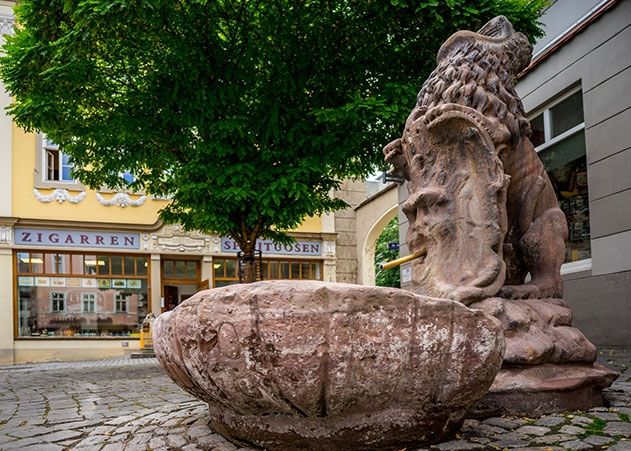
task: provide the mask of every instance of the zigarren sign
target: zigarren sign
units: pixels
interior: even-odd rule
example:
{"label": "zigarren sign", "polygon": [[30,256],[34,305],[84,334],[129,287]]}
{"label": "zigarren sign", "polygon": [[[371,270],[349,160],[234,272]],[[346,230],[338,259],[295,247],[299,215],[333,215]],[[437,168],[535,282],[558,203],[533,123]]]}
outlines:
{"label": "zigarren sign", "polygon": [[46,229],[14,228],[15,236],[14,240],[16,245],[40,246],[63,247],[80,248],[84,247],[95,248],[140,249],[140,233],[89,231],[66,230],[54,229]]}

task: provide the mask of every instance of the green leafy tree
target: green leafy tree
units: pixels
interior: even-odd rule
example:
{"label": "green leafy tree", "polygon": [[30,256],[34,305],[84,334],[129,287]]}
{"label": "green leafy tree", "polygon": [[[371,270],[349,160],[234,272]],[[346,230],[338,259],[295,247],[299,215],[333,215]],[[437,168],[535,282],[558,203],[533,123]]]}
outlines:
{"label": "green leafy tree", "polygon": [[182,224],[184,228],[231,236],[250,258],[258,236],[281,242],[292,241],[285,232],[297,226],[307,216],[336,210],[345,204],[329,195],[343,178],[364,176],[382,161],[381,148],[399,133],[417,91],[433,67],[438,45],[457,28],[475,29],[497,14],[505,14],[519,29],[532,36],[541,35],[536,18],[546,0],[470,0],[420,1],[390,0],[21,0],[16,8],[18,26],[14,37],[8,37],[0,63],[0,75],[15,101],[8,110],[18,125],[29,131],[42,131],[63,148],[75,164],[74,176],[92,188],[106,185],[117,189],[126,185],[120,174],[127,170],[136,177],[129,187],[172,199],[160,214],[162,221]]}
{"label": "green leafy tree", "polygon": [[389,249],[389,243],[399,243],[399,229],[398,218],[395,217],[385,226],[376,243],[374,264],[376,273],[376,285],[380,286],[400,288],[400,267],[383,270],[380,269],[380,264],[397,259],[399,256],[399,251]]}

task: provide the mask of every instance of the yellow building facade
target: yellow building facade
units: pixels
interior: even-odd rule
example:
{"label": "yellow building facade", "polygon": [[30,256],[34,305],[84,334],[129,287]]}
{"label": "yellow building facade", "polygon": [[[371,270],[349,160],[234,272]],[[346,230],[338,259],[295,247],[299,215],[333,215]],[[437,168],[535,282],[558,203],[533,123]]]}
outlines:
{"label": "yellow building facade", "polygon": [[[174,307],[200,289],[238,282],[237,246],[230,238],[187,232],[175,225],[164,225],[158,219],[158,214],[168,201],[137,193],[90,190],[70,178],[70,163],[62,152],[40,134],[26,133],[14,125],[4,111],[11,99],[0,84],[0,275],[0,364],[54,360],[92,359],[126,354],[139,348],[139,332],[143,319],[150,313],[157,315]],[[263,257],[263,279],[299,279],[336,280],[336,246],[335,215],[307,218],[299,228],[291,232],[296,244],[284,246],[265,241],[258,243]],[[0,0],[0,35],[11,33],[13,28],[12,2]]]}

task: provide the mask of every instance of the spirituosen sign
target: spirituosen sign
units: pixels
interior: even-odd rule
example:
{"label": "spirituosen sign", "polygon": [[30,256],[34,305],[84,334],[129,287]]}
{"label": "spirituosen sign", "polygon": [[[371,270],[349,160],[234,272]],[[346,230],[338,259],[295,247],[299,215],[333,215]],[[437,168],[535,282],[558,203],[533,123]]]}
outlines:
{"label": "spirituosen sign", "polygon": [[70,230],[48,229],[14,228],[15,245],[42,246],[76,248],[105,248],[128,249],[140,249],[140,233],[134,233],[109,232],[93,231],[82,231]]}
{"label": "spirituosen sign", "polygon": [[[276,244],[270,240],[257,240],[256,249],[261,251],[264,254],[298,255],[303,256],[318,256],[322,254],[322,243],[318,241],[296,241],[291,244]],[[241,250],[237,243],[229,237],[222,237],[221,242],[221,248],[222,252],[237,252]]]}

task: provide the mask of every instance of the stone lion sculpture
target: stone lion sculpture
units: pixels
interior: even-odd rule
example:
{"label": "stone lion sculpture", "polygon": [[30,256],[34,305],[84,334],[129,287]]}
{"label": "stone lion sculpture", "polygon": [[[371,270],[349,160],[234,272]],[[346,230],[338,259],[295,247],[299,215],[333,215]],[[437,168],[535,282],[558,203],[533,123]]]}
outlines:
{"label": "stone lion sculpture", "polygon": [[[422,87],[413,110],[407,119],[403,136],[387,145],[384,151],[386,158],[408,181],[409,198],[402,207],[409,221],[407,240],[410,252],[424,256],[412,262],[412,289],[423,294],[454,299],[468,304],[487,297],[498,296],[506,298],[560,298],[563,290],[560,267],[564,260],[567,229],[565,216],[559,208],[552,185],[529,138],[531,131],[523,106],[513,87],[513,78],[530,63],[532,48],[523,34],[515,32],[510,22],[502,15],[488,22],[479,32],[458,31],[441,46],[437,56],[437,67]],[[531,278],[530,283],[524,283],[528,272]]]}

